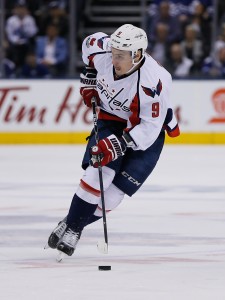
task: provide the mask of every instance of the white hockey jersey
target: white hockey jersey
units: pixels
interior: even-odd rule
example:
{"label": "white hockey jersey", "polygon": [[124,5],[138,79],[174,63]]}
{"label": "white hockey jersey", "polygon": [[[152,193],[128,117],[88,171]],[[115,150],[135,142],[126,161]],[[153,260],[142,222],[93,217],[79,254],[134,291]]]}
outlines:
{"label": "white hockey jersey", "polygon": [[145,150],[154,143],[163,128],[165,128],[169,136],[174,137],[179,135],[179,128],[170,103],[170,92],[172,84],[172,79],[170,74],[150,56],[146,54],[139,69],[127,76],[123,76],[120,78],[115,78],[114,68],[112,64],[110,41],[110,37],[103,33],[99,32],[87,37],[84,41],[82,46],[83,60],[85,64],[94,67],[97,71],[97,84],[96,88],[101,99],[99,119],[105,119],[122,121],[127,123],[126,130],[134,141],[133,150]]}

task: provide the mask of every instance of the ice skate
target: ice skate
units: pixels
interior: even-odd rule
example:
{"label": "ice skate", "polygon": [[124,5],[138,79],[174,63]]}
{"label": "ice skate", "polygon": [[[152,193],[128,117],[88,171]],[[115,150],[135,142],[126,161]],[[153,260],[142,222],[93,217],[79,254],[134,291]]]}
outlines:
{"label": "ice skate", "polygon": [[69,256],[70,256],[73,254],[77,244],[80,238],[81,234],[81,232],[76,232],[72,230],[72,229],[68,227],[65,232],[61,240],[58,244],[57,246],[57,250],[64,253]]}
{"label": "ice skate", "polygon": [[45,249],[50,247],[50,248],[54,249],[58,246],[57,245],[62,238],[65,232],[67,225],[65,222],[66,222],[66,218],[63,219],[63,220],[59,222],[56,228],[54,229],[49,237],[47,245],[46,244]]}

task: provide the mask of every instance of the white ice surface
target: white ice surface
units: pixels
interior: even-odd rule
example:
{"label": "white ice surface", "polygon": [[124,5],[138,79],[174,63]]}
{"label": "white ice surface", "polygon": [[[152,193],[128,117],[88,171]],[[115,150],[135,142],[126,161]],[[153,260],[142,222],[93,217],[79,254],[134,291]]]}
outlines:
{"label": "white ice surface", "polygon": [[[123,203],[113,212],[107,215],[109,238],[109,252],[106,256],[97,251],[97,241],[103,237],[102,220],[86,228],[76,251],[71,258],[66,258],[61,264],[55,261],[57,252],[51,249],[43,250],[49,234],[59,220],[66,214],[82,173],[80,163],[84,149],[84,146],[0,146],[0,300],[83,300],[140,300],[225,300],[225,146],[166,146],[157,167],[139,192],[131,198],[126,197]],[[98,271],[98,265],[112,265],[112,271]]]}

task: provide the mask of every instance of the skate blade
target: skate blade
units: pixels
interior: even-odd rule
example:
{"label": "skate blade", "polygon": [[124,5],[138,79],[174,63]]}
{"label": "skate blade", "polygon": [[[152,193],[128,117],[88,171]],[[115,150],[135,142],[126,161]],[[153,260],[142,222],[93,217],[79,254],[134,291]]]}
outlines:
{"label": "skate blade", "polygon": [[107,254],[108,252],[108,244],[103,241],[98,241],[97,246],[98,249],[100,253]]}
{"label": "skate blade", "polygon": [[64,258],[65,258],[66,254],[60,251],[59,250],[58,256],[57,254],[56,260],[59,264],[60,261],[61,263]]}

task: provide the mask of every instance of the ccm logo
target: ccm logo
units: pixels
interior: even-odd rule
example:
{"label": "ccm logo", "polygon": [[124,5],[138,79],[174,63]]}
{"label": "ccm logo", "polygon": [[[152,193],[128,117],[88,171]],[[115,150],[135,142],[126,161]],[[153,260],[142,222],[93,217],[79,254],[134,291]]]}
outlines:
{"label": "ccm logo", "polygon": [[135,179],[129,175],[129,174],[124,171],[121,173],[121,174],[131,182],[136,185],[138,186],[142,183],[140,183]]}

